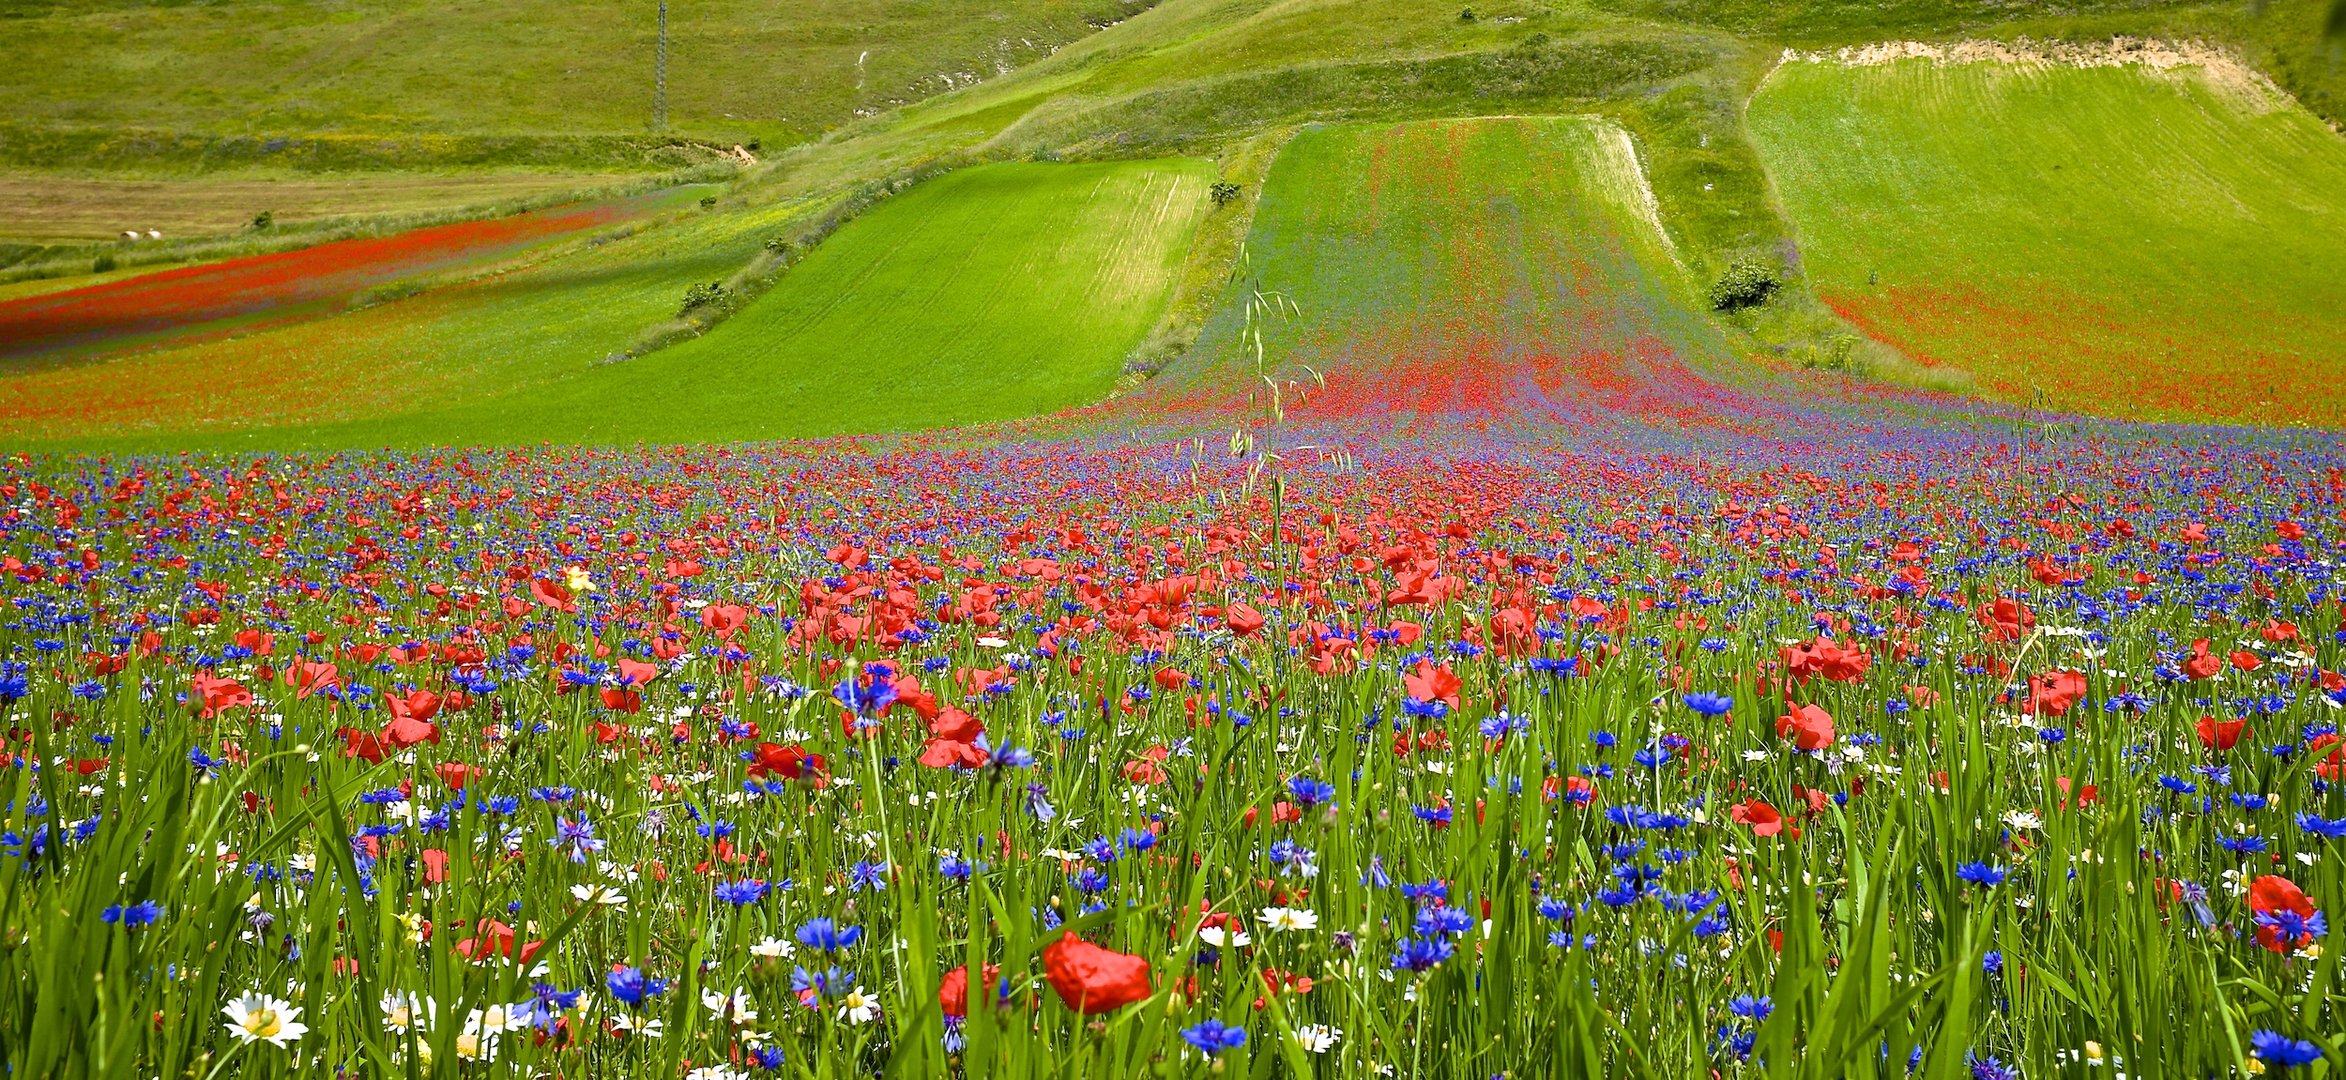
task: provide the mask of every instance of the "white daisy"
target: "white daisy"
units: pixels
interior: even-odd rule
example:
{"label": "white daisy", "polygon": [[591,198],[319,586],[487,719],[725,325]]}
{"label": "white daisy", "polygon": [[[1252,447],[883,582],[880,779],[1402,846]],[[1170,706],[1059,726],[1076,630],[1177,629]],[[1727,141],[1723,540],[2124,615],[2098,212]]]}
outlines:
{"label": "white daisy", "polygon": [[1318,922],[1316,912],[1308,909],[1281,907],[1266,907],[1258,913],[1264,925],[1275,931],[1284,932],[1316,929]]}
{"label": "white daisy", "polygon": [[841,998],[837,1015],[839,1019],[859,1023],[868,1023],[879,1014],[879,1002],[858,985]]}
{"label": "white daisy", "polygon": [[309,1028],[297,1020],[302,1010],[279,998],[261,994],[247,994],[235,998],[223,1008],[229,1032],[242,1042],[265,1041],[279,1047],[285,1047],[300,1038]]}
{"label": "white daisy", "polygon": [[1293,1036],[1297,1043],[1306,1051],[1315,1054],[1325,1053],[1335,1047],[1343,1035],[1341,1029],[1325,1024],[1309,1024],[1295,1030]]}
{"label": "white daisy", "polygon": [[719,1017],[738,1025],[747,1025],[755,1021],[758,1016],[744,990],[737,988],[729,995],[712,990],[704,992],[702,998],[704,1006]]}

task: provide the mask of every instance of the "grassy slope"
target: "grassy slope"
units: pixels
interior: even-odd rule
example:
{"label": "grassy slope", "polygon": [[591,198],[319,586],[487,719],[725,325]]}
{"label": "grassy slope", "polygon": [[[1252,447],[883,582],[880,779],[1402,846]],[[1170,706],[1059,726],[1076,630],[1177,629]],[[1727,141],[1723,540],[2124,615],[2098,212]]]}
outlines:
{"label": "grassy slope", "polygon": [[1436,406],[1444,413],[1551,414],[1594,400],[1657,357],[1719,353],[1720,338],[1690,307],[1686,279],[1651,211],[1646,185],[1622,128],[1587,118],[1506,118],[1312,129],[1298,137],[1273,165],[1250,238],[1244,274],[1187,359],[1149,392],[1225,403],[1261,384],[1257,372],[1296,382],[1304,401],[1289,394],[1287,408],[1396,416]]}
{"label": "grassy slope", "polygon": [[607,365],[474,404],[337,430],[263,434],[261,443],[486,442],[742,439],[917,428],[1027,416],[1094,400],[1114,388],[1121,364],[1162,312],[1196,224],[1207,208],[1208,166],[1192,160],[1089,165],[1008,164],[963,170],[918,187],[848,225],[784,277],[779,287],[707,335],[634,361]]}
{"label": "grassy slope", "polygon": [[[0,51],[12,59],[0,76],[0,113],[19,123],[268,135],[308,132],[431,132],[452,134],[638,133],[651,123],[654,5],[636,0],[353,0],[329,5],[240,0],[195,4],[4,0],[0,20]],[[670,6],[669,106],[672,129],[690,136],[778,145],[814,136],[855,116],[998,74],[1136,9],[1130,0],[792,0],[678,0]]]}
{"label": "grassy slope", "polygon": [[1751,124],[1801,232],[1806,273],[1826,301],[1910,354],[1965,367],[1994,395],[2026,401],[2040,388],[2055,407],[2132,416],[2335,423],[2346,401],[2346,143],[2301,111],[2219,89],[2193,76],[2152,74],[2141,68],[2027,69],[1907,61],[1873,68],[1795,62],[1775,73],[1752,102]]}
{"label": "grassy slope", "polygon": [[[1700,282],[1739,253],[1777,251],[1787,234],[1756,153],[1743,135],[1742,100],[1777,51],[1767,37],[1802,40],[1988,32],[2010,25],[2071,26],[2093,35],[2195,19],[2238,22],[2210,5],[2105,8],[2101,14],[2047,16],[2016,25],[1990,5],[1930,0],[1892,6],[1831,2],[1802,5],[1799,25],[1740,26],[1721,3],[1691,1],[1666,24],[1634,0],[1587,7],[1521,0],[1475,4],[1483,19],[1461,24],[1454,4],[1431,0],[1169,0],[1003,77],[854,123],[824,140],[774,155],[768,168],[739,185],[723,216],[767,214],[757,206],[829,206],[861,183],[933,162],[986,160],[1041,152],[1106,157],[1175,152],[1217,157],[1225,174],[1252,185],[1261,153],[1299,123],[1327,114],[1377,118],[1501,112],[1601,112],[1633,132],[1680,257]],[[374,310],[332,321],[294,343],[250,342],[251,350],[303,357],[310,369],[361,369],[396,359],[421,387],[448,385],[439,372],[503,371],[555,376],[636,344],[689,281],[721,277],[721,259],[695,256],[689,272],[667,242],[638,237],[590,269],[545,265],[487,287],[403,301],[433,309],[432,355],[407,357],[394,311]],[[589,281],[570,334],[544,358],[515,359],[516,342],[551,337],[527,332],[532,311],[566,302],[528,297],[524,281]],[[1229,249],[1216,227],[1183,273],[1182,299],[1167,324],[1193,325],[1223,272],[1207,264]],[[1795,291],[1786,316],[1763,328],[1763,341],[1843,335],[1848,329]],[[755,266],[757,226],[746,226],[728,250],[737,273]],[[439,403],[435,394],[418,392],[412,402],[376,394],[366,408],[387,411]],[[1184,326],[1166,324],[1150,342],[1153,356],[1179,352]],[[2272,13],[2291,17],[2313,0],[2276,0]],[[656,251],[647,266],[622,270],[628,251]],[[626,278],[644,290],[622,295],[604,285]],[[1760,35],[1747,41],[1714,26]],[[605,313],[635,312],[635,324]]]}
{"label": "grassy slope", "polygon": [[0,240],[45,244],[82,240],[114,240],[126,229],[153,229],[172,237],[231,233],[248,226],[259,212],[269,212],[278,223],[290,224],[378,214],[413,214],[452,208],[479,207],[617,182],[620,176],[534,173],[402,174],[344,178],[61,178],[43,173],[0,172]]}
{"label": "grassy slope", "polygon": [[789,201],[736,213],[689,213],[679,222],[610,240],[577,244],[560,257],[330,318],[244,336],[0,380],[0,441],[37,443],[110,439],[149,445],[245,445],[251,441],[232,434],[258,425],[333,423],[452,404],[569,376],[622,349],[645,327],[673,314],[686,286],[725,277],[813,208]]}

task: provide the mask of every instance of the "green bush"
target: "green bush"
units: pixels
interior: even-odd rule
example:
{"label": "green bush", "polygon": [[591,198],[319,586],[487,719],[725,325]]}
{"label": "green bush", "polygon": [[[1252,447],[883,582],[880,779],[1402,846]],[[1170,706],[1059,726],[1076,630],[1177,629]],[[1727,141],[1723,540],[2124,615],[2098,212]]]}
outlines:
{"label": "green bush", "polygon": [[688,288],[679,312],[680,316],[702,307],[717,303],[727,297],[727,290],[722,283],[713,282],[693,285]]}
{"label": "green bush", "polygon": [[1709,298],[1715,310],[1734,311],[1761,304],[1781,287],[1774,268],[1762,260],[1739,260],[1712,285],[1709,291]]}
{"label": "green bush", "polygon": [[92,273],[103,274],[117,269],[118,265],[116,258],[112,253],[100,253],[94,260],[92,266]]}
{"label": "green bush", "polygon": [[1242,190],[1238,184],[1228,181],[1218,181],[1211,186],[1210,193],[1214,205],[1218,208],[1235,201],[1240,197]]}

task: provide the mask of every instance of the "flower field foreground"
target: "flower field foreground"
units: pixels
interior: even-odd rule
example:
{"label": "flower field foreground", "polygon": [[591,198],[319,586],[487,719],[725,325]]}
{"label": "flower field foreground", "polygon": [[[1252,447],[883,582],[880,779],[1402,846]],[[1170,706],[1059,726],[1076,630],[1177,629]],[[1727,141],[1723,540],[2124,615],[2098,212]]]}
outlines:
{"label": "flower field foreground", "polygon": [[2122,430],[1836,425],[1813,418],[1724,436],[1457,433],[1398,444],[1269,428],[1218,442],[1134,434],[1013,443],[115,461],[12,459],[0,473],[9,783],[0,881],[0,1040],[11,1076],[747,1077],[872,1075],[1706,1076],[2323,1075],[2338,1064],[2338,960],[2325,919],[2344,891],[2339,560],[2346,458],[2334,440]]}

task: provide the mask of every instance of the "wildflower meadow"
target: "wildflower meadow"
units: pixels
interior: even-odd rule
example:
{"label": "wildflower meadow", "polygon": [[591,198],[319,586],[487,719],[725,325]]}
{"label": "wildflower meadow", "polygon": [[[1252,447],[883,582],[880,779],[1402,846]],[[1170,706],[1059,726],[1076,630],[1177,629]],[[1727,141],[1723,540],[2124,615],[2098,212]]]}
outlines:
{"label": "wildflower meadow", "polygon": [[1382,446],[1343,426],[1262,425],[1220,443],[1131,428],[1023,439],[722,449],[556,450],[119,461],[10,459],[1,477],[8,741],[0,1011],[11,1075],[681,1077],[904,1075],[1697,1076],[2325,1075],[2336,1059],[2338,965],[2324,914],[2345,883],[2339,549],[2346,460],[2320,438],[1859,420],[1786,422],[1771,436],[1430,425]]}

